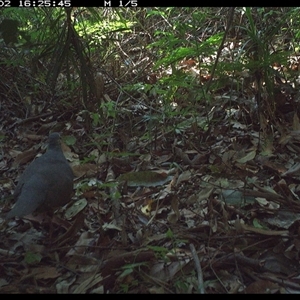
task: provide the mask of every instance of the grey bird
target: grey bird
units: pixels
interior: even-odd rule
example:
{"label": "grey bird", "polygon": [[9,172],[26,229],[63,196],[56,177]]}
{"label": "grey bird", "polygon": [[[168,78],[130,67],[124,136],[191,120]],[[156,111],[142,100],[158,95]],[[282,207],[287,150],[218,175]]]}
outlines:
{"label": "grey bird", "polygon": [[60,137],[59,133],[50,133],[48,141],[48,146],[47,150],[43,155],[31,162],[20,177],[14,193],[15,204],[11,211],[6,215],[6,219],[12,218],[16,216],[23,217],[36,211],[38,212],[53,211],[53,209],[64,205],[70,201],[73,189],[73,172],[64,155],[61,148]]}

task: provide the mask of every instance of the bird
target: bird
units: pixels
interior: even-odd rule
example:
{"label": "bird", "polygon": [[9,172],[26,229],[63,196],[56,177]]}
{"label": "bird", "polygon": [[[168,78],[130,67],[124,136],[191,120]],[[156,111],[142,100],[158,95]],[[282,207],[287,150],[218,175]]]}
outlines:
{"label": "bird", "polygon": [[73,171],[63,153],[60,141],[60,134],[56,132],[49,134],[48,142],[48,146],[46,151],[43,155],[31,162],[20,177],[13,195],[16,202],[13,208],[6,214],[6,220],[15,217],[23,217],[34,212],[44,212],[53,211],[53,209],[67,204],[71,199],[73,188],[73,182],[74,176]]}

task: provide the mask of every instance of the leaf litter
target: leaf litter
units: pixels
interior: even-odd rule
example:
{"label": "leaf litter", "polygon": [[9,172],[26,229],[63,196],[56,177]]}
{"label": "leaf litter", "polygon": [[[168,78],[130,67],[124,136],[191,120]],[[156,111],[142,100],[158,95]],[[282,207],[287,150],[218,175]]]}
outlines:
{"label": "leaf litter", "polygon": [[[209,293],[233,293],[267,291],[277,292],[286,289],[298,290],[298,255],[300,247],[297,225],[300,221],[297,178],[297,168],[288,163],[295,155],[290,155],[290,160],[284,160],[286,152],[277,157],[274,153],[261,160],[251,145],[242,144],[246,151],[239,152],[224,140],[220,143],[216,140],[215,146],[210,140],[211,153],[205,150],[205,157],[200,164],[192,159],[202,152],[201,148],[192,151],[181,149],[169,154],[159,163],[164,164],[171,158],[182,167],[170,176],[164,168],[119,173],[115,160],[105,160],[97,168],[99,173],[95,176],[95,166],[92,162],[82,163],[84,173],[78,173],[74,201],[55,213],[59,220],[51,224],[29,218],[12,220],[2,228],[1,252],[1,292],[101,293],[128,292],[198,292],[198,285],[193,256],[189,248],[190,243],[195,246],[203,273],[205,291]],[[111,163],[110,182],[105,181],[106,163]],[[274,164],[281,163],[288,172],[282,173]],[[267,158],[275,156],[278,160],[267,163]],[[149,162],[157,160],[155,156],[151,156]],[[280,180],[280,171],[285,179]],[[90,165],[93,172],[87,172]]]}

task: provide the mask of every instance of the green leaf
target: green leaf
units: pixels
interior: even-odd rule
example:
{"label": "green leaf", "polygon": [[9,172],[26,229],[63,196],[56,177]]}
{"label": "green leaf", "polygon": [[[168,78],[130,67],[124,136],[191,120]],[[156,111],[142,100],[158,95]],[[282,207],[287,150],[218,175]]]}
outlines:
{"label": "green leaf", "polygon": [[73,136],[65,136],[64,138],[64,142],[69,146],[71,146],[75,144],[76,142],[76,138]]}
{"label": "green leaf", "polygon": [[254,158],[256,155],[256,150],[255,150],[248,152],[246,155],[236,160],[238,162],[242,164],[243,164],[253,159],[254,159]]}
{"label": "green leaf", "polygon": [[167,233],[166,234],[167,237],[170,238],[174,238],[174,235],[172,231],[170,230],[172,229],[168,229]]}
{"label": "green leaf", "polygon": [[30,251],[25,253],[24,260],[27,264],[32,264],[30,265],[35,264],[40,263],[40,262],[42,258],[42,256],[40,254],[31,252]]}

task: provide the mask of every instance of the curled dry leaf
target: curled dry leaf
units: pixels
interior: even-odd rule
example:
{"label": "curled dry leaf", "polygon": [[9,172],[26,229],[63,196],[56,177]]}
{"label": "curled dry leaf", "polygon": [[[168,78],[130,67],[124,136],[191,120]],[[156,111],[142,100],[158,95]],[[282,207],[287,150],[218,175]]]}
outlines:
{"label": "curled dry leaf", "polygon": [[84,164],[72,166],[72,170],[73,170],[75,177],[90,176],[92,176],[96,174],[97,172],[97,165],[89,163],[85,163],[87,164]]}

